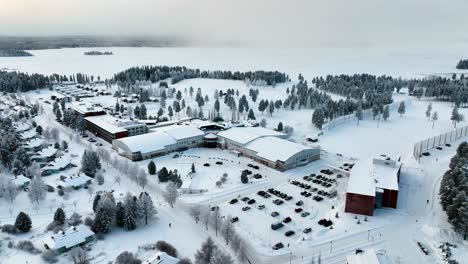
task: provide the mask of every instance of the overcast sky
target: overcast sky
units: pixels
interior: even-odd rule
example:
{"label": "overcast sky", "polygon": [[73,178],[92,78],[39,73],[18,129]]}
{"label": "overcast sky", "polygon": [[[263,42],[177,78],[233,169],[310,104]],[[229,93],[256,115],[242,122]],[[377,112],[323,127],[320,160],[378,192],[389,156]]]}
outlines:
{"label": "overcast sky", "polygon": [[249,45],[271,45],[311,46],[330,45],[339,46],[362,45],[381,45],[425,43],[433,43],[468,42],[468,0],[284,0],[0,0],[0,35],[72,35],[101,34],[121,36],[142,35],[171,35],[188,39],[195,43],[206,44],[235,43]]}

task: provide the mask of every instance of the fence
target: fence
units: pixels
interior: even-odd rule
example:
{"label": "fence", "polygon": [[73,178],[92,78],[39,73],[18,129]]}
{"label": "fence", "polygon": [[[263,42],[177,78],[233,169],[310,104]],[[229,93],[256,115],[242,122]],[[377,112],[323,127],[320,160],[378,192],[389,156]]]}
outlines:
{"label": "fence", "polygon": [[445,145],[445,144],[450,143],[468,135],[468,126],[458,128],[448,132],[420,141],[414,144],[413,155],[415,159],[419,161],[422,153],[434,148]]}
{"label": "fence", "polygon": [[[357,122],[355,115],[355,113],[354,113],[339,117],[329,121],[322,126],[322,131],[327,131],[343,124],[349,123],[353,121],[353,122]],[[373,114],[372,109],[366,109],[368,110],[363,110],[363,117],[361,118],[365,119],[372,118]],[[398,102],[394,102],[390,104],[388,104],[389,108],[389,111],[393,111],[397,109],[401,102],[399,100]],[[407,106],[411,105],[412,101],[411,99],[407,99],[409,100],[404,100],[406,106]]]}

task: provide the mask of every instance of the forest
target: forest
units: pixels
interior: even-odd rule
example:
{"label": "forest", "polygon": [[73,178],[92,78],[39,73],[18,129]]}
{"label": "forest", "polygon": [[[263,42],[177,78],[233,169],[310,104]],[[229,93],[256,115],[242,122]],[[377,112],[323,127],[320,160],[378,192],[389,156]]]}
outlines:
{"label": "forest", "polygon": [[468,161],[468,142],[464,142],[458,146],[455,156],[451,160],[448,171],[444,175],[442,179],[439,192],[440,196],[440,201],[443,209],[447,214],[449,223],[453,226],[454,230],[464,235],[464,239],[466,239],[468,234],[468,202],[467,198],[468,186],[468,168],[466,165]]}
{"label": "forest", "polygon": [[253,71],[244,72],[234,71],[236,72],[228,71],[202,71],[198,69],[192,69],[182,66],[176,66],[172,67],[168,66],[145,66],[141,67],[133,67],[114,75],[113,80],[115,83],[128,84],[133,84],[139,81],[146,81],[157,82],[171,77],[171,83],[174,84],[186,79],[199,78],[206,78],[217,79],[251,81],[249,82],[261,81],[268,85],[273,85],[286,82],[290,79],[285,73],[281,73],[277,71]]}
{"label": "forest", "polygon": [[0,71],[0,92],[6,92],[11,93],[20,92],[24,92],[37,89],[46,88],[50,87],[50,81],[48,77],[40,74],[30,74],[18,72],[14,72]]}
{"label": "forest", "polygon": [[23,50],[13,49],[0,49],[0,57],[24,57],[33,56],[32,54]]}
{"label": "forest", "polygon": [[464,69],[464,70],[468,69],[468,59],[463,59],[459,61],[456,66],[457,69]]}

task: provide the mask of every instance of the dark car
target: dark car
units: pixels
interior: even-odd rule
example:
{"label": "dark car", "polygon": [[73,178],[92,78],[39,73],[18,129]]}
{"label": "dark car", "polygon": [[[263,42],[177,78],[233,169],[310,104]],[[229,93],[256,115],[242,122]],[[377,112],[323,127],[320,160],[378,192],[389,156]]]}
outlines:
{"label": "dark car", "polygon": [[283,219],[283,223],[288,223],[292,221],[293,220],[289,217],[287,217]]}
{"label": "dark car", "polygon": [[216,164],[219,165],[223,165],[223,162],[219,161],[217,161]]}
{"label": "dark car", "polygon": [[290,236],[294,235],[296,233],[294,231],[290,230],[286,232],[285,231],[285,236],[289,237]]}
{"label": "dark car", "polygon": [[451,147],[451,144],[447,144],[449,143],[445,144],[446,147]]}
{"label": "dark car", "polygon": [[295,211],[297,213],[299,213],[303,211],[303,209],[301,208],[296,208]]}
{"label": "dark car", "polygon": [[231,219],[231,223],[234,223],[239,221],[239,218],[237,217],[235,217]]}
{"label": "dark car", "polygon": [[205,163],[204,165],[205,167],[209,167],[211,165],[209,163]]}
{"label": "dark car", "polygon": [[233,204],[234,204],[238,202],[238,199],[233,199],[228,203]]}
{"label": "dark car", "polygon": [[306,234],[311,232],[312,230],[312,228],[308,227],[310,228],[306,228],[303,230],[303,234],[304,232]]}
{"label": "dark car", "polygon": [[254,199],[252,199],[248,201],[247,204],[251,205],[252,204],[256,203],[256,200]]}
{"label": "dark car", "polygon": [[305,203],[301,200],[297,202],[296,205],[297,206],[301,206]]}
{"label": "dark car", "polygon": [[211,211],[214,211],[219,210],[219,206],[213,206],[212,208],[211,206]]}
{"label": "dark car", "polygon": [[276,244],[271,248],[274,250],[278,250],[284,247],[284,246],[281,242]]}
{"label": "dark car", "polygon": [[271,214],[272,217],[276,217],[280,215],[279,214],[277,211],[273,211]]}
{"label": "dark car", "polygon": [[247,206],[245,207],[244,208],[243,206],[242,211],[247,211],[251,209],[251,207]]}
{"label": "dark car", "polygon": [[243,197],[241,200],[241,201],[246,202],[250,200],[250,198],[248,197]]}
{"label": "dark car", "polygon": [[310,213],[308,212],[303,212],[301,215],[301,217],[306,217],[310,215]]}
{"label": "dark car", "polygon": [[260,210],[265,209],[265,205],[259,205],[257,208]]}
{"label": "dark car", "polygon": [[273,230],[277,230],[283,227],[284,225],[284,224],[280,222],[276,222],[276,223],[271,224],[271,229]]}

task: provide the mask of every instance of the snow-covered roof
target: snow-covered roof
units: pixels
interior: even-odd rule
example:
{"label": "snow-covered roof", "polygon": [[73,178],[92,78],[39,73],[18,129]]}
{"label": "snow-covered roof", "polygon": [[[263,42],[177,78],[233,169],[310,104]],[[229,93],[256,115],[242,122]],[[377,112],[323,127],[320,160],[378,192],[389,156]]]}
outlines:
{"label": "snow-covered roof", "polygon": [[34,139],[27,143],[26,146],[30,146],[28,147],[35,148],[41,146],[44,142],[44,140],[40,138],[35,138],[37,139]]}
{"label": "snow-covered roof", "polygon": [[78,187],[87,184],[90,180],[91,182],[92,178],[85,175],[80,175],[82,174],[75,176],[71,176],[64,179],[59,182],[59,185],[63,186],[65,188],[74,187]]}
{"label": "snow-covered roof", "polygon": [[277,161],[277,160],[285,162],[290,158],[302,151],[309,150],[313,150],[312,148],[296,143],[283,139],[275,137],[263,137],[254,140],[247,144],[246,148],[256,152],[256,155],[265,159],[272,161]]}
{"label": "snow-covered roof", "polygon": [[65,231],[59,232],[59,233],[46,238],[43,242],[52,250],[56,250],[64,247],[68,249],[78,245],[86,241],[86,237],[87,238],[96,234],[87,227],[88,226],[82,225],[70,228]]}
{"label": "snow-covered roof", "polygon": [[26,131],[30,129],[32,127],[29,124],[25,123],[15,123],[14,125],[17,131],[20,132]]}
{"label": "snow-covered roof", "polygon": [[131,137],[123,138],[114,141],[120,142],[127,146],[130,152],[134,153],[137,152],[145,153],[157,151],[162,150],[169,145],[175,144],[178,142],[174,138],[163,132],[154,132],[152,133],[144,134]]}
{"label": "snow-covered roof", "polygon": [[108,115],[101,115],[99,116],[93,116],[85,117],[85,120],[113,134],[124,132],[128,131],[122,127],[120,127],[114,119],[114,118]]}
{"label": "snow-covered roof", "polygon": [[43,168],[43,170],[60,169],[62,169],[71,164],[71,158],[69,155],[65,155],[61,157],[56,159]]}
{"label": "snow-covered roof", "polygon": [[51,146],[48,147],[43,149],[33,155],[32,157],[50,157],[57,153],[57,149]]}
{"label": "snow-covered roof", "polygon": [[21,135],[22,139],[27,140],[34,138],[37,134],[38,133],[34,130],[30,130],[23,132]]}
{"label": "snow-covered roof", "polygon": [[103,108],[99,106],[94,106],[90,104],[86,103],[79,102],[77,103],[70,103],[71,108],[78,112],[82,114],[100,112],[104,112]]}
{"label": "snow-covered roof", "polygon": [[12,177],[10,181],[17,186],[21,186],[30,181],[31,180],[23,175],[18,175],[13,177]]}
{"label": "snow-covered roof", "polygon": [[203,137],[206,139],[215,139],[219,138],[215,135],[211,133],[206,135]]}
{"label": "snow-covered roof", "polygon": [[144,260],[143,264],[177,264],[181,261],[180,260],[169,255],[165,252],[157,252],[156,254],[145,261]]}
{"label": "snow-covered roof", "polygon": [[401,162],[385,158],[377,158],[373,159],[369,159],[357,162],[351,171],[347,191],[349,193],[360,194],[370,196],[375,196],[376,190],[378,188],[390,190],[398,190],[398,178],[397,174],[402,165]]}
{"label": "snow-covered roof", "polygon": [[373,249],[369,249],[367,250],[366,250],[362,253],[357,254],[353,255],[347,256],[347,264],[378,264],[380,263],[374,250]]}
{"label": "snow-covered roof", "polygon": [[222,137],[241,144],[246,144],[256,139],[269,136],[276,137],[283,137],[286,135],[279,132],[272,130],[260,127],[235,127],[219,132],[218,135]]}
{"label": "snow-covered roof", "polygon": [[160,129],[163,132],[167,134],[177,140],[178,140],[205,135],[202,131],[197,128],[190,126],[170,126],[168,127],[164,127]]}
{"label": "snow-covered roof", "polygon": [[117,142],[122,143],[127,146],[129,150],[133,153],[137,152],[146,153],[162,150],[167,146],[175,144],[180,140],[205,135],[202,131],[194,127],[188,126],[170,126],[166,127],[160,128],[151,133],[115,140]]}

